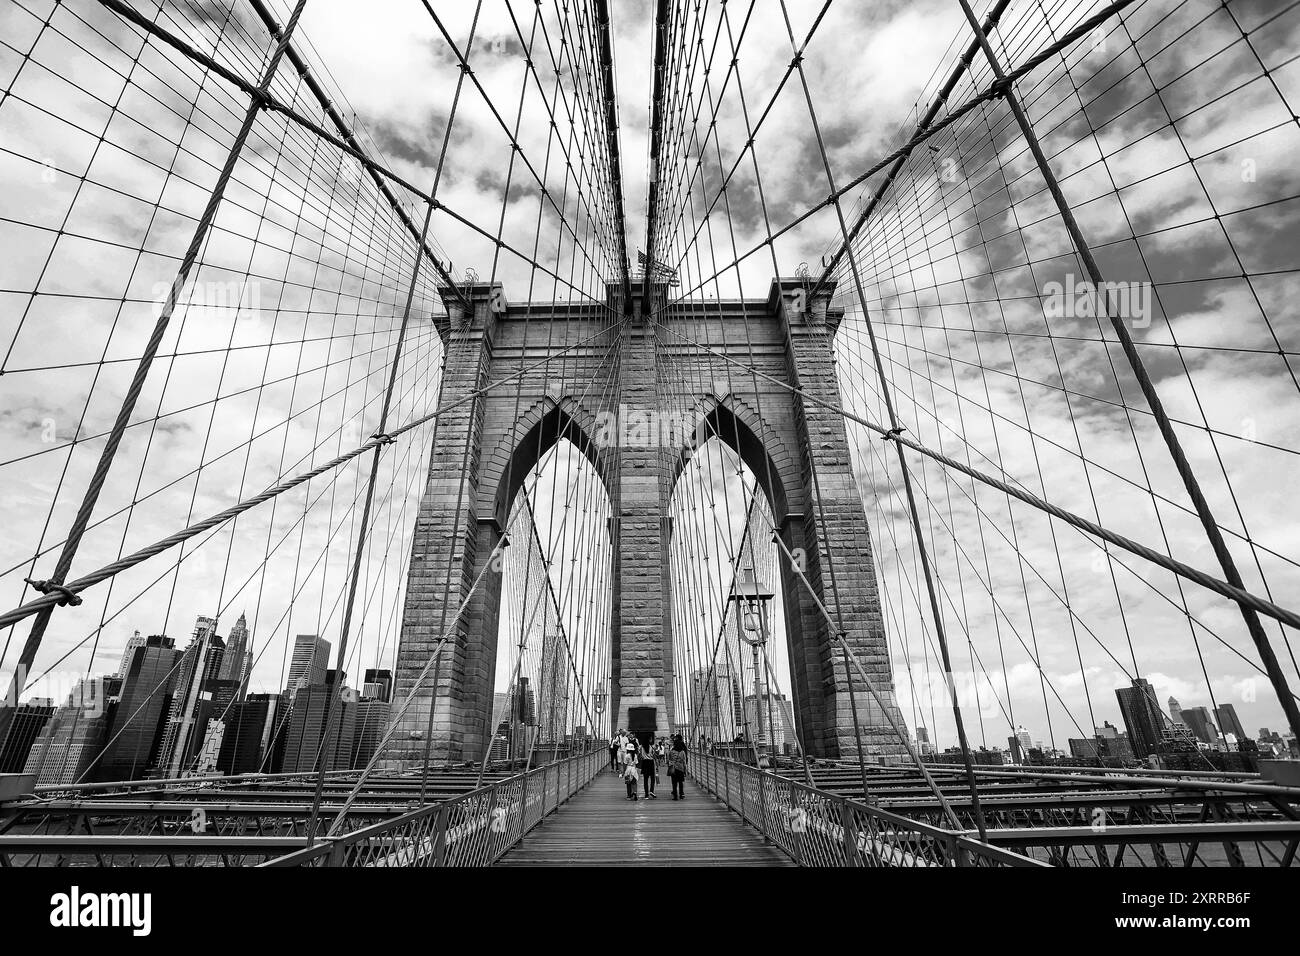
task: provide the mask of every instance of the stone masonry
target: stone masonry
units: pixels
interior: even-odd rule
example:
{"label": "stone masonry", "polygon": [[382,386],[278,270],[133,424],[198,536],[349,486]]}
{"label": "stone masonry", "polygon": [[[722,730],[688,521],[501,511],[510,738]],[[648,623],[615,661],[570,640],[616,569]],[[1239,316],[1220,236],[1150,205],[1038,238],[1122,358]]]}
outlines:
{"label": "stone masonry", "polygon": [[[405,700],[444,635],[448,642],[405,715],[399,718],[387,751],[387,768],[419,766],[427,749],[433,763],[480,760],[489,742],[501,584],[489,563],[525,476],[558,440],[569,439],[591,460],[613,503],[612,694],[609,713],[616,726],[627,726],[629,707],[653,706],[661,733],[674,718],[668,502],[690,449],[628,444],[613,449],[596,440],[601,413],[680,406],[736,451],[762,483],[787,546],[801,559],[808,580],[835,619],[898,721],[865,513],[855,484],[843,420],[838,414],[746,371],[749,366],[835,405],[840,403],[832,346],[838,316],[828,310],[830,290],[811,303],[802,281],[775,280],[766,300],[687,302],[660,311],[658,332],[643,320],[637,303],[621,326],[610,327],[610,308],[623,312],[617,288],[610,290],[610,303],[507,305],[500,285],[469,285],[470,311],[444,290],[449,316],[438,328],[447,352],[438,406],[468,399],[437,419],[427,482],[415,529],[395,678],[394,701]],[[886,719],[855,673],[852,684],[831,630],[803,582],[786,566],[781,581],[799,735],[812,754],[841,758],[855,753],[854,701],[867,755],[891,760],[903,751]],[[481,388],[545,359],[545,364],[503,387],[469,397]],[[728,356],[731,362],[701,351],[689,340]]]}

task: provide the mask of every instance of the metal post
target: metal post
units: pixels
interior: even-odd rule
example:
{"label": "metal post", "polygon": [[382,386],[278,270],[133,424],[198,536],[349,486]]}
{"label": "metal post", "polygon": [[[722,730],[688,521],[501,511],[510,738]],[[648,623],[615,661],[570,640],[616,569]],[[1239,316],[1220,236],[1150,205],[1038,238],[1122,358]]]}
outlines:
{"label": "metal post", "polygon": [[852,808],[847,800],[841,799],[838,801],[843,843],[846,857],[846,865],[850,867],[859,867],[863,865],[858,846],[858,832]]}

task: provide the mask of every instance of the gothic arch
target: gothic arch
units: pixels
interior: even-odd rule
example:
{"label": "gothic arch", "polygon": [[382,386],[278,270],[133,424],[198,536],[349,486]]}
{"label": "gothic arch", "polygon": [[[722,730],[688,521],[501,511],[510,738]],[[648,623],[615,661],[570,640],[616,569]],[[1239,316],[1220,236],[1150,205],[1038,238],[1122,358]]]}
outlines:
{"label": "gothic arch", "polygon": [[598,443],[596,436],[600,434],[597,417],[570,394],[557,399],[548,396],[534,403],[519,418],[511,432],[497,444],[490,458],[485,461],[482,486],[483,493],[492,495],[480,513],[492,516],[501,530],[507,526],[510,510],[527,475],[561,439],[568,439],[589,461],[604,485],[607,495],[612,491],[609,455]]}
{"label": "gothic arch", "polygon": [[746,401],[734,395],[719,397],[711,392],[698,396],[688,412],[688,418],[694,425],[687,437],[689,444],[678,450],[671,462],[667,492],[670,499],[687,464],[708,438],[716,437],[735,452],[756,477],[778,522],[783,521],[800,502],[791,500],[793,489],[799,488],[798,465],[779,438],[763,427],[762,419]]}

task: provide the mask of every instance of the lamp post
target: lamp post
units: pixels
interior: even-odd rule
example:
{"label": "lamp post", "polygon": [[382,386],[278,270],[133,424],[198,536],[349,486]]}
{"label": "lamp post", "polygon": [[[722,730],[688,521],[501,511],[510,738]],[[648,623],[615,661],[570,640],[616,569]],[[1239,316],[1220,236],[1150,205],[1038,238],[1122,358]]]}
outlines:
{"label": "lamp post", "polygon": [[593,699],[593,705],[595,713],[598,719],[601,719],[605,711],[607,704],[608,693],[603,689],[598,689],[594,692]]}
{"label": "lamp post", "polygon": [[[755,710],[758,727],[758,733],[755,742],[755,757],[758,762],[758,744],[764,741],[765,734],[763,717],[764,697],[762,689],[762,670],[760,664],[760,652],[765,653],[768,635],[766,621],[766,603],[775,595],[755,578],[752,569],[744,569],[734,586],[728,602],[735,602],[739,635],[753,650]],[[766,703],[770,712],[770,691]],[[773,723],[769,712],[768,726]],[[744,722],[748,724],[747,713]]]}

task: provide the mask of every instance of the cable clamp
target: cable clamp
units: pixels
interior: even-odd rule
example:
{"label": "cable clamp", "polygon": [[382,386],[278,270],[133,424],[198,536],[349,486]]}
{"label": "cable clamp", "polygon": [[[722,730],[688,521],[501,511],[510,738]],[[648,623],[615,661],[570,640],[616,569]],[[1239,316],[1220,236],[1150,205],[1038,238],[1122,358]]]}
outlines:
{"label": "cable clamp", "polygon": [[1013,79],[1009,76],[1003,76],[992,83],[990,88],[993,93],[998,96],[1007,96],[1011,91]]}
{"label": "cable clamp", "polygon": [[393,444],[397,441],[393,436],[385,432],[377,432],[370,436],[370,441],[376,441],[380,446]]}
{"label": "cable clamp", "polygon": [[905,426],[896,426],[886,431],[881,437],[881,439],[889,441],[898,439],[902,432],[906,431]]}
{"label": "cable clamp", "polygon": [[82,598],[62,584],[53,581],[24,578],[24,582],[43,594],[55,593],[59,594],[58,606],[77,606],[83,603]]}

